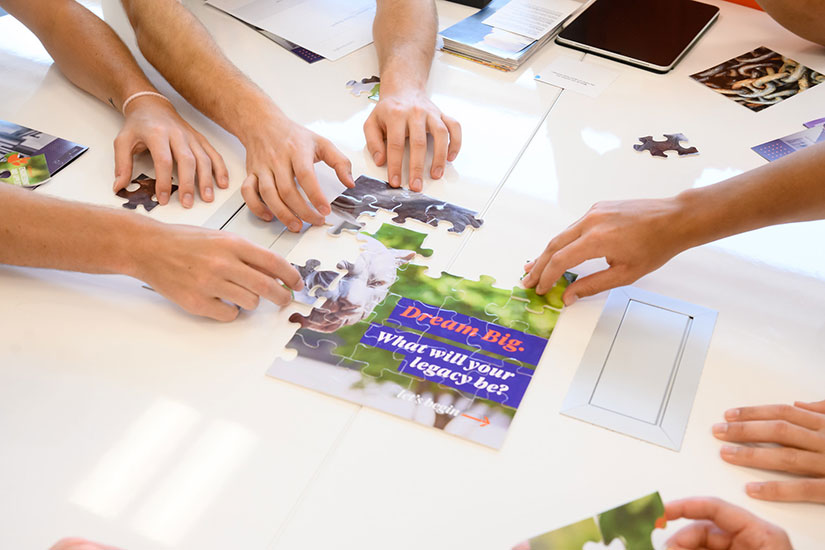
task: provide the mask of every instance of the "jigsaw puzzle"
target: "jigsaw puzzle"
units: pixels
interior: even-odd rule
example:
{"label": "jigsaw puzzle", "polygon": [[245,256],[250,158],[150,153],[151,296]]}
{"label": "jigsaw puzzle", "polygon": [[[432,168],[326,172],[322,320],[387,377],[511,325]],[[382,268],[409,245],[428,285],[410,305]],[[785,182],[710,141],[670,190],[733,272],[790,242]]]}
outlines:
{"label": "jigsaw puzzle", "polygon": [[654,141],[652,136],[646,136],[638,138],[642,143],[633,145],[633,148],[637,151],[649,151],[652,156],[666,158],[666,151],[676,151],[680,157],[683,156],[698,154],[698,150],[694,147],[685,148],[681,145],[680,141],[688,141],[687,137],[680,133],[675,134],[664,134],[665,141]]}
{"label": "jigsaw puzzle", "polygon": [[581,521],[532,538],[516,545],[512,550],[655,550],[651,537],[655,529],[663,529],[667,526],[664,514],[664,505],[658,491]]}
{"label": "jigsaw puzzle", "polygon": [[445,273],[436,278],[428,276],[426,266],[411,263],[421,248],[426,235],[385,223],[374,235],[359,234],[363,252],[353,261],[342,260],[336,267],[342,271],[333,289],[332,282],[339,273],[320,275],[319,264],[312,260],[299,267],[314,302],[323,297],[323,303],[306,314],[294,313],[289,320],[300,327],[286,347],[298,354],[291,360],[280,358],[273,363],[267,374],[413,420],[492,447],[500,447],[558,319],[562,304],[559,296],[576,275],[565,274],[547,296],[538,297],[534,291],[520,288],[509,290],[495,287],[493,278],[482,276],[476,281]]}
{"label": "jigsaw puzzle", "polygon": [[478,212],[419,193],[415,193],[403,188],[393,188],[385,182],[362,175],[355,182],[355,186],[339,195],[330,205],[332,213],[327,218],[327,223],[332,225],[331,234],[338,235],[344,230],[360,230],[365,225],[357,220],[361,214],[373,214],[380,209],[395,213],[394,223],[403,224],[408,219],[414,219],[429,225],[438,227],[439,222],[448,222],[452,225],[449,232],[462,233],[467,227],[480,228],[484,221],[477,217]]}
{"label": "jigsaw puzzle", "polygon": [[353,96],[359,97],[363,93],[368,93],[368,98],[374,101],[378,101],[380,92],[380,78],[374,75],[368,78],[364,78],[359,81],[353,80],[348,81],[346,84]]}
{"label": "jigsaw puzzle", "polygon": [[690,76],[695,80],[717,92],[754,111],[760,111],[819,84],[825,80],[825,75],[811,69],[766,47],[761,47]]}
{"label": "jigsaw puzzle", "polygon": [[[139,186],[138,188],[131,191],[127,188],[121,189],[115,195],[128,200],[122,206],[125,208],[135,210],[141,204],[148,213],[159,204],[155,195],[155,188],[156,180],[147,176],[143,173],[130,182]],[[179,187],[173,183],[171,192],[174,193]]]}

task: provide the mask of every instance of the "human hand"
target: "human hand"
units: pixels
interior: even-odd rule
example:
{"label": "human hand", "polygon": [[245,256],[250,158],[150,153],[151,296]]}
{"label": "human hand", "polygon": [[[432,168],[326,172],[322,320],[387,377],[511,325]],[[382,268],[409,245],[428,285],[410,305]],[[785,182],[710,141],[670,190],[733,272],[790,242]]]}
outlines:
{"label": "human hand", "polygon": [[394,91],[382,84],[379,101],[364,124],[367,147],[377,166],[388,165],[388,182],[393,187],[400,187],[402,166],[406,140],[409,135],[410,143],[409,184],[412,191],[421,191],[423,187],[423,178],[427,149],[427,133],[431,134],[435,143],[430,175],[434,179],[442,178],[446,161],[452,162],[458,154],[461,146],[461,126],[456,120],[442,113],[422,91],[414,90]]}
{"label": "human hand", "polygon": [[681,529],[668,540],[666,546],[667,550],[792,550],[791,543],[785,531],[739,507],[719,499],[698,497],[674,501],[665,505],[665,514],[668,521],[684,518],[698,520]]}
{"label": "human hand", "polygon": [[188,312],[222,321],[232,321],[239,315],[239,307],[248,310],[256,309],[261,297],[283,307],[292,300],[292,293],[281,285],[281,281],[293,290],[302,290],[303,282],[298,272],[282,257],[230,233],[184,225],[169,225],[152,222],[152,226],[145,231],[146,235],[135,248],[132,267],[126,272],[144,281],[156,291],[179,305]]}
{"label": "human hand", "polygon": [[644,275],[660,267],[676,254],[687,248],[680,207],[675,199],[647,199],[596,203],[585,215],[551,240],[539,257],[524,266],[527,276],[521,281],[525,288],[535,287],[537,294],[546,294],[564,272],[589,259],[604,257],[609,265],[608,269],[580,278],[567,288],[562,297],[565,304],[570,305],[580,298],[632,283]]}
{"label": "human hand", "polygon": [[127,106],[124,125],[114,142],[115,160],[115,192],[128,186],[132,177],[133,156],[147,150],[151,153],[155,171],[157,201],[162,205],[168,204],[172,189],[172,167],[177,164],[178,192],[181,203],[186,209],[193,206],[196,178],[201,199],[210,203],[214,197],[213,181],[217,182],[218,188],[227,188],[229,184],[228,171],[222,158],[203,136],[185,122],[167,100],[145,95],[136,99]]}
{"label": "human hand", "polygon": [[[354,187],[350,160],[328,140],[293,122],[282,115],[278,114],[268,118],[269,122],[263,122],[244,144],[247,150],[246,166],[247,176],[242,186],[242,194],[250,210],[261,219],[271,221],[276,216],[290,231],[297,232],[302,228],[301,219],[317,226],[324,223],[324,217],[331,212],[329,204],[318,183],[313,164],[322,161],[334,169],[340,181],[347,187]],[[298,190],[298,184],[303,189],[313,207],[310,206]]]}
{"label": "human hand", "polygon": [[83,539],[74,537],[66,538],[60,540],[51,547],[51,550],[120,550],[117,548],[112,546],[104,545]]}
{"label": "human hand", "polygon": [[752,497],[765,500],[780,501],[804,501],[825,503],[825,400],[812,403],[796,402],[792,405],[770,405],[730,409],[724,414],[727,422],[713,425],[713,435],[724,441],[742,443],[771,443],[777,446],[758,447],[724,445],[720,453],[722,458],[732,464],[765,469],[783,471],[799,475],[804,478],[787,481],[755,482],[746,484],[746,492]]}

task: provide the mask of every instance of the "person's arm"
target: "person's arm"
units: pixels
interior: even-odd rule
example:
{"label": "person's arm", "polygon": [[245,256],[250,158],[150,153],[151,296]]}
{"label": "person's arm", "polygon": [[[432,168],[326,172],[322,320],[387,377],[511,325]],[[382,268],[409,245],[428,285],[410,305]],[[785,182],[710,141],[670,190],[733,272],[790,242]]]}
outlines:
{"label": "person's arm", "polygon": [[525,288],[535,287],[539,294],[547,293],[563,273],[588,259],[605,257],[610,268],[579,279],[567,288],[563,296],[564,302],[569,305],[579,298],[631,283],[661,266],[675,255],[687,249],[732,235],[771,225],[825,218],[825,193],[820,177],[825,169],[825,142],[799,151],[774,162],[714,185],[687,190],[672,198],[635,200],[596,203],[587,214],[550,241],[539,257],[525,266],[528,274],[523,281]]}
{"label": "person's arm", "polygon": [[[245,147],[247,176],[242,187],[243,196],[252,212],[262,219],[270,220],[275,216],[294,232],[302,228],[301,220],[320,225],[331,210],[315,176],[313,164],[322,161],[334,168],[341,182],[349,187],[353,185],[350,161],[329,141],[290,120],[259,87],[250,80],[225,57],[203,25],[178,0],[121,0],[136,34],[139,47],[148,61],[157,68],[176,90],[202,112],[237,137]],[[295,183],[296,178],[311,202],[311,206],[303,199]]]}
{"label": "person's arm", "polygon": [[801,37],[821,45],[825,45],[825,0],[756,0],[760,5],[770,16],[787,29]]}
{"label": "person's arm", "polygon": [[[132,94],[144,91],[158,92],[138,66],[130,52],[109,26],[75,0],[0,0],[0,5],[37,35],[63,74],[77,86],[121,111],[124,103]],[[170,196],[173,162],[177,162],[180,198],[184,207],[192,207],[196,176],[201,196],[205,201],[213,201],[213,175],[219,187],[228,187],[228,175],[222,158],[201,135],[182,119],[168,101],[154,96],[141,96],[130,102],[126,109],[124,126],[115,141],[115,191],[127,186],[131,179],[133,155],[149,149],[154,161],[159,203],[166,204]]]}
{"label": "person's arm", "polygon": [[746,492],[756,499],[779,501],[801,501],[825,503],[825,400],[812,403],[797,402],[792,405],[768,405],[730,409],[725,414],[726,422],[713,425],[713,435],[723,441],[741,443],[769,443],[769,446],[744,446],[724,445],[720,452],[721,457],[729,463],[750,467],[788,472],[797,475],[797,479],[778,481],[750,482],[746,486]]}
{"label": "person's arm", "polygon": [[279,280],[295,290],[301,290],[303,284],[298,272],[280,256],[231,234],[192,226],[180,226],[164,224],[130,212],[60,200],[6,184],[0,184],[0,264],[49,268],[94,273],[121,273],[143,280],[155,290],[190,312],[223,321],[233,320],[238,314],[238,306],[248,310],[257,307],[260,296],[283,306],[291,300],[291,293],[282,287]]}
{"label": "person's arm", "polygon": [[717,498],[703,497],[695,497],[670,502],[665,505],[665,514],[667,521],[682,519],[697,520],[675,533],[666,543],[667,550],[792,550],[792,545],[785,531],[779,527],[759,518],[746,510]]}
{"label": "person's arm", "polygon": [[402,179],[402,164],[407,136],[410,142],[409,185],[412,190],[421,192],[427,151],[427,133],[433,136],[434,150],[430,176],[436,180],[443,176],[446,161],[455,160],[461,145],[461,128],[458,122],[441,112],[426,95],[426,87],[434,52],[437,29],[437,16],[433,0],[378,0],[373,29],[375,46],[378,54],[381,84],[378,103],[364,125],[368,150],[378,166],[388,165],[388,180],[391,186],[400,187]]}

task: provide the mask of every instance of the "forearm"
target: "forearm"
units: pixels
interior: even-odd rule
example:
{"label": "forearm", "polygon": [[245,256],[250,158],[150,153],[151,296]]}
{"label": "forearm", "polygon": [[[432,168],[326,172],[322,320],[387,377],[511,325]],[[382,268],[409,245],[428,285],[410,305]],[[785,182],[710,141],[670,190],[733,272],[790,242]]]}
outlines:
{"label": "forearm", "polygon": [[825,171],[825,142],[805,149],[766,165],[717,184],[685,191],[673,199],[679,204],[680,219],[675,230],[683,232],[685,249],[733,235],[766,226],[794,222],[808,221],[825,218],[825,187],[822,183],[822,175]]}
{"label": "forearm", "polygon": [[434,53],[437,28],[437,14],[432,0],[379,0],[373,28],[374,42],[378,55],[382,92],[392,92],[399,88],[412,87],[423,90],[426,86]]}
{"label": "forearm", "polygon": [[6,184],[0,184],[0,263],[23,266],[49,268],[94,273],[120,273],[132,275],[136,273],[135,251],[131,246],[148,238],[147,229],[158,223],[128,212],[56,199]]}
{"label": "forearm", "polygon": [[132,94],[139,91],[156,90],[140,69],[130,52],[108,25],[84,7],[73,0],[2,0],[2,5],[36,34],[50,54],[63,74],[76,85],[103,101],[120,110],[124,101]]}
{"label": "forearm", "polygon": [[825,0],[757,0],[763,9],[784,27],[801,37],[825,46]]}
{"label": "forearm", "polygon": [[199,110],[246,143],[247,132],[252,132],[263,123],[263,117],[285,117],[265,93],[252,82],[225,57],[208,32],[187,8],[175,0],[122,0],[136,35],[139,46],[146,59],[167,79],[174,88]]}

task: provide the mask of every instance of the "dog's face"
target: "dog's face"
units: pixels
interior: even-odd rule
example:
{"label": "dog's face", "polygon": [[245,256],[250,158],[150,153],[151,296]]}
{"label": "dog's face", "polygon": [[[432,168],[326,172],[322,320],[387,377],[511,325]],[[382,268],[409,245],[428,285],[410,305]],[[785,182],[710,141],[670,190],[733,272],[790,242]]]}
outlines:
{"label": "dog's face", "polygon": [[397,269],[414,258],[415,252],[404,250],[389,249],[374,238],[367,238],[362,253],[354,263],[343,261],[338,264],[338,269],[344,269],[348,272],[341,278],[336,289],[318,293],[328,298],[323,305],[313,309],[309,316],[300,319],[302,327],[321,332],[333,332],[346,325],[354,324],[368,317],[375,307],[385,299],[391,285],[395,282]]}

